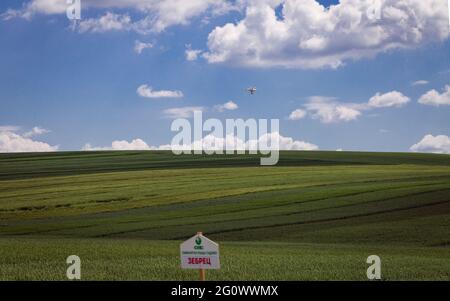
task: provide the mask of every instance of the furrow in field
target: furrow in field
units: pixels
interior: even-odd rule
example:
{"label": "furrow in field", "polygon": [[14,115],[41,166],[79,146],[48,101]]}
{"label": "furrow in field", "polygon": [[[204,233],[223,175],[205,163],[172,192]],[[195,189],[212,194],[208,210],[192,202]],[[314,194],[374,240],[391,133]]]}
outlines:
{"label": "furrow in field", "polygon": [[[106,233],[99,236],[110,236],[122,234],[127,234],[152,230],[161,230],[170,227],[183,227],[194,226],[202,228],[206,228],[208,225],[223,224],[223,227],[229,227],[240,222],[248,224],[253,221],[257,224],[264,225],[262,226],[255,226],[256,228],[261,227],[265,227],[268,223],[272,222],[273,226],[277,226],[278,220],[292,216],[298,220],[297,215],[307,215],[310,213],[316,213],[322,211],[327,211],[336,209],[343,210],[341,209],[348,210],[345,208],[364,206],[372,203],[373,205],[371,210],[376,210],[376,203],[384,202],[388,202],[399,199],[416,197],[432,193],[444,192],[446,197],[449,190],[447,187],[447,189],[435,190],[411,194],[384,199],[380,199],[369,202],[359,202],[355,204],[351,204],[344,206],[334,206],[308,211],[299,211],[273,215],[267,214],[264,216],[259,216],[252,218],[243,214],[238,218],[221,219],[215,220],[212,218],[205,222],[200,222],[205,219],[201,217],[200,218],[190,223],[186,222],[180,222],[173,224],[163,225],[131,229],[126,231],[120,231],[112,233]],[[416,208],[415,206],[420,206],[423,204],[418,204],[414,206],[405,206],[404,208]],[[343,213],[338,219],[346,217],[346,213]],[[328,219],[317,219],[320,221],[325,221]],[[330,222],[336,218],[329,218]],[[389,210],[381,212],[381,213],[390,211]],[[399,208],[395,208],[391,210],[396,210]],[[356,215],[360,217],[365,215]],[[297,224],[297,222],[293,222],[292,224]],[[314,221],[314,216],[312,218]]]}
{"label": "furrow in field", "polygon": [[[282,223],[270,225],[260,226],[254,226],[238,228],[229,229],[216,231],[211,231],[207,233],[210,235],[219,234],[233,232],[250,230],[259,229],[265,229],[281,227],[285,226],[298,225],[315,224],[319,223],[337,221],[348,220],[356,218],[363,217],[374,216],[389,213],[403,211],[407,211],[413,209],[423,208],[430,207],[438,205],[450,203],[450,199],[445,201],[435,202],[434,203],[405,207],[396,209],[384,210],[373,212],[368,213],[337,217],[324,219],[320,219],[308,221],[302,221],[290,223]],[[184,239],[190,236],[176,237],[175,239]]]}
{"label": "furrow in field", "polygon": [[[209,223],[213,222],[236,221],[247,220],[294,215],[298,213],[313,212],[337,207],[333,204],[325,203],[319,207],[308,210],[307,204],[330,200],[331,201],[344,203],[356,198],[357,203],[362,203],[372,200],[378,201],[379,197],[373,192],[391,193],[393,198],[403,197],[407,195],[412,196],[411,192],[424,193],[424,189],[433,184],[435,190],[428,189],[425,193],[436,190],[437,183],[420,184],[413,186],[409,183],[390,187],[382,186],[377,189],[368,189],[364,186],[358,189],[354,192],[348,193],[346,188],[341,192],[333,192],[331,197],[314,197],[315,191],[309,198],[298,200],[297,193],[304,194],[304,190],[291,190],[282,192],[293,196],[293,200],[271,202],[266,198],[279,197],[279,193],[273,194],[259,193],[246,195],[246,199],[232,199],[226,198],[220,200],[223,205],[219,205],[218,200],[195,203],[180,207],[168,205],[157,211],[148,209],[144,214],[142,209],[130,210],[118,217],[111,219],[105,218],[105,214],[97,214],[78,219],[82,223],[92,220],[99,221],[109,225],[114,225],[118,228],[129,227],[130,224],[136,224],[135,228],[140,229],[143,221],[146,228],[149,222],[156,227],[162,223],[167,225],[174,221],[175,225],[180,223],[189,224],[191,219],[195,221],[200,218]],[[46,226],[42,224],[45,220],[40,223],[29,221],[35,225],[32,232],[36,233],[53,231],[52,229],[48,230],[47,227],[53,228],[52,224],[58,224],[66,230],[71,228],[63,225],[70,222],[69,217],[62,220],[48,219],[50,225]],[[94,228],[100,225],[96,222],[91,224]],[[74,223],[73,229],[78,229],[78,224]],[[129,216],[130,220],[124,220],[124,216]],[[234,203],[238,206],[235,210],[233,206]],[[198,212],[199,207],[203,209]],[[24,232],[30,234],[29,230]],[[358,199],[365,199],[364,202]]]}
{"label": "furrow in field", "polygon": [[[265,211],[267,212],[276,208],[287,207],[291,207],[294,205],[305,204],[329,200],[332,198],[326,197],[304,200],[296,200],[288,202],[274,203],[269,205],[255,206],[242,206],[241,208],[231,209],[227,207],[223,208],[222,207],[218,208],[217,203],[212,203],[208,204],[208,208],[211,208],[207,215],[210,217],[216,217],[223,214],[227,214],[240,213],[241,216],[245,216],[244,220],[256,219],[264,217],[285,216],[293,215],[304,212],[314,212],[322,210],[347,206],[353,206],[357,204],[352,204],[308,210],[296,211],[296,208],[289,208],[287,213],[276,215],[268,215],[253,217],[250,215],[245,215],[245,213],[249,213],[257,211]],[[397,190],[400,188],[407,188],[410,190],[417,188],[423,188],[429,186],[435,186],[440,183],[428,183],[430,184],[425,184],[413,186],[408,185],[402,186],[397,186],[389,189],[384,188],[367,190],[360,192],[341,194],[334,195],[332,199],[347,197],[361,196],[377,192],[388,192],[391,190]],[[153,221],[163,221],[178,220],[181,218],[188,218],[204,217],[206,213],[199,213],[189,214],[189,211],[182,211],[178,215],[166,218],[157,218]],[[408,193],[394,196],[390,198],[380,200],[364,201],[360,202],[359,204],[382,201],[393,199],[406,196],[412,196],[424,194],[431,192],[441,191],[439,190],[429,190],[424,192]],[[133,221],[118,222],[124,224],[139,223],[143,220],[135,220]],[[257,199],[258,197],[253,194],[248,194],[248,199]],[[202,203],[197,204],[194,208],[197,208],[205,205],[203,201],[198,201]],[[240,221],[242,218],[237,219],[227,220],[228,221]],[[168,206],[167,210],[171,210],[171,206]],[[193,206],[194,201],[189,204]],[[215,199],[218,201],[223,199]],[[193,208],[185,208],[191,210]]]}
{"label": "furrow in field", "polygon": [[[22,218],[24,213],[35,215],[41,210],[44,215],[54,210],[56,216],[60,208],[72,207],[69,209],[77,210],[77,207],[91,206],[87,208],[79,208],[85,210],[84,214],[89,214],[88,209],[101,212],[103,204],[114,202],[118,204],[114,207],[114,211],[121,211],[134,208],[139,210],[143,208],[155,206],[166,206],[161,203],[161,199],[160,193],[155,193],[153,198],[159,198],[160,200],[157,204],[148,205],[146,199],[138,196],[132,197],[118,196],[114,197],[106,195],[102,198],[91,200],[62,203],[59,201],[55,203],[47,203],[42,200],[38,203],[34,201],[33,205],[28,205],[29,202],[25,203],[15,202],[16,206],[11,208],[0,208],[0,212],[13,214],[15,212],[22,214]],[[250,191],[229,189],[226,193],[207,197],[207,200],[219,199],[226,197],[244,196],[248,194],[252,194],[258,192],[282,191],[287,189],[298,188],[331,187],[333,186],[344,185],[344,182],[338,183],[325,183],[314,185],[281,185],[272,187],[268,186],[258,188],[254,188]],[[177,201],[172,199],[173,194],[169,194],[163,198],[173,204],[189,203],[192,204],[204,201],[204,196],[195,194],[191,196],[192,200]],[[367,181],[356,181],[345,183],[347,185],[359,183],[375,184],[384,182],[387,180],[371,180]],[[431,176],[429,177],[418,177],[413,179],[427,180],[436,179],[447,179],[449,176]],[[393,183],[401,181],[405,181],[405,179],[389,179],[388,182]],[[102,194],[98,192],[92,192],[90,196],[97,194]],[[122,191],[122,195],[128,195],[126,191]],[[119,200],[127,200],[127,202],[116,202]],[[3,213],[3,219],[8,217]],[[49,201],[53,199],[49,197],[47,198]],[[145,204],[140,205],[142,202]],[[68,197],[66,192],[66,198]]]}

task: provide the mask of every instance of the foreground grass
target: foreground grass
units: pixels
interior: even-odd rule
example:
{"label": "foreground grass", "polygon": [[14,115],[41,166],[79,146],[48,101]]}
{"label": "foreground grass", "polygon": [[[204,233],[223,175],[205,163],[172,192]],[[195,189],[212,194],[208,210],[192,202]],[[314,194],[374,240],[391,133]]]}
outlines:
{"label": "foreground grass", "polygon": [[[221,269],[217,271],[207,271],[207,280],[366,280],[367,256],[375,254],[382,258],[382,276],[384,280],[450,280],[450,252],[445,248],[437,248],[337,245],[286,243],[272,243],[227,242],[221,244]],[[198,271],[180,270],[179,265],[179,241],[152,241],[117,239],[70,239],[48,238],[10,238],[0,240],[0,280],[66,280],[66,257],[75,253],[81,258],[82,280],[198,280]]]}

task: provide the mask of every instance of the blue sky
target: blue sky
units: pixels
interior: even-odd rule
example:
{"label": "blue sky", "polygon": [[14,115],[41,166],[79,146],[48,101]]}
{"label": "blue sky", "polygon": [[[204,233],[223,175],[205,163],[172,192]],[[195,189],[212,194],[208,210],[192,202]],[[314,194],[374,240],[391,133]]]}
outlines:
{"label": "blue sky", "polygon": [[[265,61],[256,63],[249,60],[248,66],[233,44],[228,51],[224,43],[218,50],[211,46],[209,35],[217,28],[229,23],[235,25],[247,18],[246,9],[256,4],[242,4],[241,8],[219,13],[204,10],[180,23],[170,24],[160,31],[153,31],[154,23],[147,26],[149,32],[143,33],[129,28],[96,30],[93,24],[85,31],[72,27],[64,12],[37,10],[30,16],[21,16],[32,1],[1,1],[0,7],[0,68],[0,129],[32,141],[40,141],[51,146],[59,146],[58,150],[80,150],[88,143],[93,146],[108,147],[114,141],[140,139],[153,146],[170,143],[174,133],[170,131],[171,119],[163,112],[167,109],[189,107],[203,107],[205,118],[279,118],[281,135],[313,144],[324,150],[409,151],[414,144],[425,143],[417,151],[450,152],[450,106],[445,90],[450,83],[450,43],[448,39],[449,24],[441,22],[436,26],[446,25],[437,39],[432,31],[437,27],[422,25],[422,40],[402,40],[403,46],[384,50],[385,42],[373,46],[373,54],[368,55],[370,48],[366,45],[355,55],[351,49],[345,49],[347,55],[336,59],[343,64],[336,68],[329,66],[327,54],[334,51],[339,55],[337,47],[291,54],[290,46],[273,50],[255,48]],[[119,15],[128,15],[134,21],[149,16],[163,20],[155,9],[140,9],[132,6],[118,7],[105,2],[106,7],[83,7],[81,21],[96,20],[109,12]],[[320,96],[321,108],[333,110],[340,106],[358,111],[358,117],[335,117],[327,121],[311,106],[312,96]],[[395,90],[410,100],[403,104],[371,106],[366,104],[378,93],[382,96]],[[156,90],[182,91],[183,98],[146,98],[138,95],[137,88],[145,84]],[[226,48],[228,57],[221,62],[214,62],[201,54],[193,62],[186,59],[187,45],[204,53],[216,53]],[[238,109],[218,111],[213,107],[233,100]],[[136,41],[152,43],[153,47],[144,50],[139,55],[134,49]],[[290,114],[298,108],[307,114],[299,120],[289,120]],[[25,135],[34,127],[48,129],[48,133]],[[259,89],[253,97],[244,91],[249,86],[255,86]],[[310,67],[304,61],[306,54],[319,63]],[[419,104],[419,99],[434,89],[440,95],[431,95]],[[344,48],[346,43],[327,38],[329,42]],[[391,43],[403,34],[399,32],[391,35]],[[17,10],[18,14],[5,16],[9,9]],[[236,43],[253,39],[242,35]],[[10,146],[4,146],[2,151],[16,151]],[[279,10],[284,6],[281,0],[281,6],[270,5]],[[428,82],[413,85],[419,79]],[[290,66],[290,60],[299,62]],[[291,39],[297,32],[290,32]],[[322,1],[326,7],[331,3]]]}

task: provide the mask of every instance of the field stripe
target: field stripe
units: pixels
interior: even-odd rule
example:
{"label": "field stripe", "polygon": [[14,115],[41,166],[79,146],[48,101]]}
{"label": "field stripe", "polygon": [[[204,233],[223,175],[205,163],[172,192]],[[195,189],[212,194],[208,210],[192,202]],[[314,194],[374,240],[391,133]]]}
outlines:
{"label": "field stripe", "polygon": [[[327,222],[346,220],[362,217],[372,216],[395,212],[404,211],[414,209],[430,207],[443,204],[450,203],[450,199],[446,201],[443,201],[426,204],[406,207],[396,209],[388,210],[382,210],[374,212],[362,214],[358,214],[352,215],[333,218],[312,220],[312,221],[299,222],[289,223],[283,223],[271,225],[263,226],[254,226],[223,230],[215,231],[208,232],[208,235],[236,232],[249,230],[262,229],[274,228],[287,226],[313,224]],[[191,236],[181,236],[173,239],[182,240]]]}
{"label": "field stripe", "polygon": [[[148,227],[124,231],[119,231],[111,233],[105,233],[94,237],[105,237],[140,232],[157,229],[161,229],[169,227],[197,226],[202,225],[208,225],[212,222],[207,222],[205,223],[186,223],[170,225]],[[377,212],[358,215],[353,215],[336,218],[326,219],[320,219],[316,221],[312,221],[312,223],[327,221],[332,221],[345,219],[349,218],[367,216],[400,210],[405,210],[429,206],[430,205],[435,205],[450,202],[450,200],[446,201],[406,207],[397,209],[378,211]],[[450,191],[450,189],[442,189],[410,194],[368,202],[354,204],[346,206],[330,207],[311,211],[314,212],[332,209],[337,209],[347,207],[359,206],[363,204],[382,202],[407,197],[430,194],[436,192]],[[250,218],[245,216],[241,218],[225,220],[220,221],[221,223],[253,220],[264,219],[271,217],[280,217],[302,213],[309,213],[309,211],[300,211],[292,214],[281,214]],[[297,222],[293,223],[281,224],[258,226],[254,226],[257,228],[250,227],[238,228],[237,232],[243,229],[255,229],[276,227],[281,226],[301,224],[306,224],[310,222]],[[223,232],[211,232],[211,234],[230,232],[235,230],[227,230]],[[331,198],[327,198],[322,200],[327,200]]]}

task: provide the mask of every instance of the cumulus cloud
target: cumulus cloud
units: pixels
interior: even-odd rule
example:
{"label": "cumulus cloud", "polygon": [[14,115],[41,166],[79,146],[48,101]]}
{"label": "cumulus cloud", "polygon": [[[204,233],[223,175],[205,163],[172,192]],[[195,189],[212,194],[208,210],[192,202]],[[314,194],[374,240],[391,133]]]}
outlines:
{"label": "cumulus cloud", "polygon": [[[195,18],[210,18],[236,10],[243,11],[243,18],[235,23],[229,23],[216,27],[208,36],[208,50],[201,55],[211,63],[232,63],[242,66],[302,68],[337,68],[347,61],[376,56],[377,54],[396,49],[415,48],[428,43],[446,40],[449,36],[447,3],[442,0],[421,1],[417,0],[344,0],[327,8],[315,0],[241,0],[237,1],[217,0],[83,0],[83,9],[101,9],[101,16],[80,21],[77,27],[80,32],[102,32],[114,30],[132,30],[141,34],[159,33],[172,26],[189,24]],[[1,16],[5,20],[20,17],[29,19],[36,14],[64,14],[67,7],[66,0],[30,0],[20,7],[7,9]],[[186,51],[186,57],[194,61],[203,51],[190,49]],[[130,9],[139,12],[132,18],[128,15],[115,12]],[[374,15],[372,11],[376,2],[380,3]]]}
{"label": "cumulus cloud", "polygon": [[[155,146],[151,146],[141,139],[135,139],[130,142],[126,141],[113,141],[111,146],[101,147],[94,147],[90,144],[87,144],[81,149],[85,151],[99,151],[116,150],[120,151],[129,150],[201,150],[209,151],[228,150],[316,150],[320,149],[317,145],[303,141],[297,140],[290,137],[284,137],[277,132],[261,135],[258,140],[252,140],[244,141],[233,135],[226,135],[226,137],[217,137],[210,134],[190,144],[176,145],[170,145],[170,144]],[[274,142],[278,140],[278,144]]]}
{"label": "cumulus cloud", "polygon": [[401,107],[407,104],[410,100],[410,98],[397,91],[394,91],[383,94],[378,93],[369,100],[368,105],[371,107],[377,108],[390,107]]}
{"label": "cumulus cloud", "polygon": [[8,125],[4,125],[6,126],[0,126],[0,132],[16,132],[20,130],[20,127],[18,126]]}
{"label": "cumulus cloud", "polygon": [[50,152],[57,151],[59,147],[57,146],[53,146],[43,142],[33,140],[29,137],[35,135],[35,132],[43,133],[41,128],[36,127],[31,131],[26,133],[34,133],[26,136],[15,132],[20,129],[18,127],[4,126],[0,128],[0,153],[23,152]]}
{"label": "cumulus cloud", "polygon": [[116,14],[111,12],[107,12],[106,14],[98,18],[92,18],[80,21],[78,25],[78,30],[81,32],[85,32],[102,33],[108,31],[115,31],[130,30],[132,23],[131,19],[129,15],[124,15]]}
{"label": "cumulus cloud", "polygon": [[360,105],[348,103],[341,103],[336,101],[335,98],[316,96],[310,97],[309,102],[305,104],[305,108],[310,114],[313,119],[318,119],[324,123],[333,123],[341,121],[351,121],[357,119],[361,114],[360,110],[358,110],[359,106]]}
{"label": "cumulus cloud", "polygon": [[140,86],[137,89],[137,94],[142,97],[147,98],[180,98],[184,96],[182,92],[177,90],[173,91],[167,90],[163,90],[157,91],[152,89],[152,87],[145,84]]}
{"label": "cumulus cloud", "polygon": [[[87,10],[91,8],[109,10],[120,9],[133,9],[140,13],[140,19],[132,20],[128,16],[109,13],[103,16],[97,18],[93,18],[83,21],[79,24],[81,32],[91,31],[96,32],[102,32],[110,30],[132,30],[144,34],[152,32],[157,33],[164,31],[168,27],[176,25],[184,25],[189,24],[192,19],[204,15],[216,16],[237,9],[235,4],[231,1],[223,0],[167,0],[163,1],[157,0],[82,0],[82,8]],[[30,0],[21,7],[16,9],[9,8],[0,16],[5,20],[20,17],[28,19],[37,14],[65,14],[67,6],[66,0]]]}
{"label": "cumulus cloud", "polygon": [[271,141],[278,139],[279,143],[279,149],[282,150],[317,150],[320,148],[316,145],[308,142],[296,140],[290,137],[285,137],[281,135],[278,133],[271,133],[263,135],[259,139],[260,145],[272,145]]}
{"label": "cumulus cloud", "polygon": [[226,110],[234,110],[238,109],[238,105],[232,101],[229,101],[225,103],[220,105],[216,105],[214,108],[216,111],[221,112],[225,111]]}
{"label": "cumulus cloud", "polygon": [[414,82],[410,85],[415,86],[426,85],[430,82],[426,80],[419,80]]}
{"label": "cumulus cloud", "polygon": [[31,130],[23,134],[24,137],[29,138],[35,136],[42,135],[50,132],[51,131],[40,127],[33,127]]}
{"label": "cumulus cloud", "polygon": [[428,134],[419,142],[418,143],[411,146],[410,150],[416,152],[422,152],[441,153],[450,154],[450,139],[448,136],[444,135],[440,135],[434,136],[430,134]]}
{"label": "cumulus cloud", "polygon": [[198,59],[198,56],[203,52],[200,50],[195,50],[188,47],[185,51],[186,60],[190,61],[194,61]]}
{"label": "cumulus cloud", "polygon": [[304,118],[307,114],[307,112],[305,110],[301,109],[297,109],[292,112],[289,117],[289,120],[299,120]]}
{"label": "cumulus cloud", "polygon": [[427,43],[443,41],[449,37],[448,22],[448,11],[446,1],[438,0],[421,1],[417,0],[380,0],[375,14],[371,13],[374,4],[373,0],[342,0],[337,4],[326,8],[317,1],[313,0],[246,0],[245,17],[235,23],[229,23],[215,28],[208,36],[208,50],[203,56],[211,63],[230,63],[239,65],[259,67],[313,68],[337,68],[347,61],[370,57],[394,49],[416,48]]}
{"label": "cumulus cloud", "polygon": [[179,150],[208,150],[212,151],[223,150],[279,150],[317,150],[320,148],[316,145],[308,142],[293,139],[290,137],[285,137],[276,132],[263,134],[256,140],[252,140],[244,141],[234,135],[229,134],[224,137],[217,137],[210,134],[201,139],[190,144],[176,145],[172,145],[170,149]]}
{"label": "cumulus cloud", "polygon": [[6,11],[0,14],[0,18],[5,21],[19,17],[25,18],[29,18],[30,17],[26,17],[20,10],[11,9],[7,9]]}
{"label": "cumulus cloud", "polygon": [[419,102],[420,103],[426,105],[440,106],[441,105],[450,105],[450,85],[447,85],[442,93],[440,93],[436,90],[434,89],[429,91],[425,94],[420,97]]}
{"label": "cumulus cloud", "polygon": [[163,111],[163,112],[167,118],[175,119],[180,118],[188,118],[192,117],[195,111],[199,111],[203,112],[206,108],[199,106],[189,106],[187,107],[180,107],[167,109]]}
{"label": "cumulus cloud", "polygon": [[401,107],[407,104],[410,100],[410,98],[397,91],[392,91],[383,94],[377,93],[365,103],[346,103],[338,101],[335,97],[313,96],[308,98],[308,102],[303,105],[303,109],[298,109],[292,112],[289,117],[290,120],[296,120],[301,119],[308,115],[312,118],[320,120],[323,123],[347,122],[355,120],[362,115],[364,111],[368,111],[379,108],[394,107]]}
{"label": "cumulus cloud", "polygon": [[154,47],[153,43],[150,43],[142,42],[138,40],[135,41],[134,51],[139,54],[141,54],[145,49],[149,49]]}
{"label": "cumulus cloud", "polygon": [[5,11],[1,16],[3,20],[7,20],[18,17],[26,19],[30,19],[33,15],[38,14],[44,14],[48,15],[53,14],[60,14],[66,12],[67,4],[65,0],[33,0],[23,4],[22,7],[15,9],[10,8]]}
{"label": "cumulus cloud", "polygon": [[81,149],[85,151],[106,150],[148,150],[152,149],[148,144],[141,139],[135,139],[130,142],[124,140],[120,140],[114,141],[112,142],[111,146],[105,147],[94,147],[89,144],[89,143],[85,145],[85,146]]}
{"label": "cumulus cloud", "polygon": [[233,4],[225,0],[192,0],[188,1],[182,0],[168,0],[164,1],[148,0],[137,5],[141,10],[147,13],[146,17],[136,23],[136,30],[143,33],[154,32],[158,33],[163,31],[168,27],[175,25],[185,25],[189,24],[191,20],[204,14],[209,13],[212,15],[224,14],[235,9]]}

